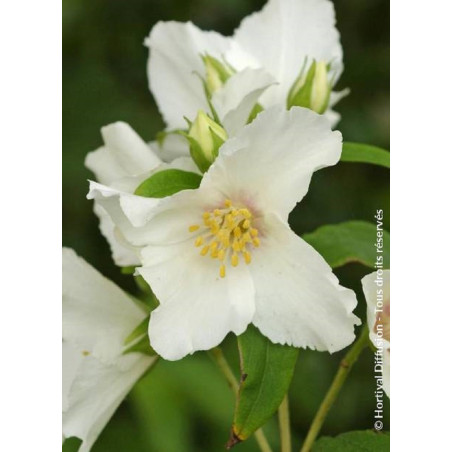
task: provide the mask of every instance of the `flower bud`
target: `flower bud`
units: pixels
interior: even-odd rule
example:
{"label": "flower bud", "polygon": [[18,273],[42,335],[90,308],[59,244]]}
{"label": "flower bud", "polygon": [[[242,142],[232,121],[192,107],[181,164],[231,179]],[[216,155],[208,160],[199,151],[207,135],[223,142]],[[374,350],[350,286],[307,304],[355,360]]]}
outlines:
{"label": "flower bud", "polygon": [[330,95],[332,87],[328,79],[329,65],[323,61],[316,62],[314,59],[309,69],[305,72],[305,64],[297,78],[289,91],[287,102],[287,107],[298,106],[308,108],[320,114],[324,113],[328,107]]}
{"label": "flower bud", "polygon": [[208,94],[210,96],[216,91],[224,85],[224,84],[235,71],[231,66],[226,63],[222,63],[217,59],[207,54],[201,57],[205,65],[206,75],[205,83]]}
{"label": "flower bud", "polygon": [[200,170],[205,172],[218,155],[218,150],[227,138],[227,133],[222,127],[208,116],[204,111],[200,110],[197,115],[196,119],[191,124],[187,136],[190,143],[190,152],[193,159],[200,169]]}

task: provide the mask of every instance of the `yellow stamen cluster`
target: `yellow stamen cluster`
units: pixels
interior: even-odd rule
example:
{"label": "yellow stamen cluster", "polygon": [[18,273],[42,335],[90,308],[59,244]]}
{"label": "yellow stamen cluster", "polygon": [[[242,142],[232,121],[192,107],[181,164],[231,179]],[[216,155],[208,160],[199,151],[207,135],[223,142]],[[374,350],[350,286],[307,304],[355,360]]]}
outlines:
{"label": "yellow stamen cluster", "polygon": [[197,247],[201,247],[200,254],[204,256],[210,255],[211,258],[218,259],[221,263],[219,272],[221,277],[224,278],[226,274],[226,264],[228,260],[233,267],[239,266],[241,257],[247,265],[251,263],[251,247],[257,248],[260,244],[258,229],[252,227],[253,216],[247,207],[235,208],[230,199],[224,200],[224,208],[218,208],[211,211],[207,211],[203,213],[203,223],[189,226],[189,232],[199,232],[193,244]]}

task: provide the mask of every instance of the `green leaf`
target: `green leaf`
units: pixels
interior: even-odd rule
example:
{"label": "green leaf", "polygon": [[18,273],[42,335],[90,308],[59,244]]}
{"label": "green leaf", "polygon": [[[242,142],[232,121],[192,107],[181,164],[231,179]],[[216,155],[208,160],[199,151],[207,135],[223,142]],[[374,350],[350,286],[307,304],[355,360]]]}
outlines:
{"label": "green leaf", "polygon": [[135,194],[144,197],[161,198],[172,195],[180,191],[188,189],[195,189],[199,187],[202,177],[198,174],[177,169],[168,169],[155,173],[139,185],[139,187],[135,190]]}
{"label": "green leaf", "polygon": [[127,266],[125,267],[121,267],[121,274],[128,275],[133,275],[135,271],[136,266]]}
{"label": "green leaf", "polygon": [[344,142],[341,157],[341,161],[348,162],[367,163],[390,168],[390,153],[384,149],[374,146],[360,143]]}
{"label": "green leaf", "polygon": [[312,452],[390,452],[390,437],[389,433],[384,432],[376,432],[372,430],[367,430],[365,431],[355,431],[342,434],[334,438],[328,437],[323,437],[318,440],[313,447]]}
{"label": "green leaf", "polygon": [[124,345],[128,347],[122,353],[125,354],[136,352],[142,353],[150,356],[154,356],[157,354],[150,345],[148,334],[148,329],[150,317],[150,313],[129,335],[124,341]]}
{"label": "green leaf", "polygon": [[251,123],[256,118],[258,114],[264,110],[264,108],[258,103],[256,103],[251,111],[247,121],[247,124]]}
{"label": "green leaf", "polygon": [[[321,254],[331,267],[335,268],[353,262],[357,262],[372,268],[374,268],[377,257],[377,249],[375,245],[377,238],[377,225],[363,221],[351,221],[332,225],[326,225],[319,228],[313,232],[303,235],[302,238],[317,250]],[[382,231],[383,237],[383,264],[384,268],[390,268],[389,254],[390,244],[390,237],[388,231]]]}
{"label": "green leaf", "polygon": [[124,341],[124,345],[128,345],[133,342],[137,340],[140,337],[147,333],[150,316],[149,314],[127,337]]}
{"label": "green leaf", "polygon": [[288,390],[293,374],[298,354],[297,348],[272,343],[269,339],[262,335],[254,326],[250,325],[245,333],[238,337],[239,348],[241,361],[241,381],[236,406],[229,447],[248,438],[268,420],[277,410]]}
{"label": "green leaf", "polygon": [[142,335],[141,339],[124,350],[123,355],[136,352],[144,354],[150,356],[156,356],[157,354],[151,346],[150,343],[148,335],[147,334],[143,336]]}

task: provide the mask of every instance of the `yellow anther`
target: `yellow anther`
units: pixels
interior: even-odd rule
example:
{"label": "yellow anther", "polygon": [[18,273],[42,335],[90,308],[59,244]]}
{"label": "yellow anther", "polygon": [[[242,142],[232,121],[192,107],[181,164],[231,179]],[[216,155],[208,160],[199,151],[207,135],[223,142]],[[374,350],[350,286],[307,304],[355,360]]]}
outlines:
{"label": "yellow anther", "polygon": [[249,232],[245,232],[242,237],[242,240],[245,244],[252,241],[251,236]]}
{"label": "yellow anther", "polygon": [[260,244],[259,233],[258,229],[253,228],[253,216],[249,209],[245,207],[234,207],[230,199],[225,199],[224,204],[225,208],[221,207],[213,209],[202,214],[202,219],[203,223],[190,225],[188,228],[189,232],[201,231],[196,233],[194,244],[196,247],[200,247],[200,253],[203,257],[209,254],[212,259],[218,259],[220,267],[219,272],[222,279],[226,274],[226,267],[229,260],[231,267],[238,267],[241,254],[246,264],[250,264],[252,260],[252,247],[247,245],[250,244],[257,248]]}
{"label": "yellow anther", "polygon": [[240,214],[242,214],[242,216],[243,216],[247,219],[251,218],[251,214],[247,208],[243,208],[239,210]]}
{"label": "yellow anther", "polygon": [[210,225],[212,234],[217,234],[219,232],[220,228],[219,224],[215,221],[212,221]]}

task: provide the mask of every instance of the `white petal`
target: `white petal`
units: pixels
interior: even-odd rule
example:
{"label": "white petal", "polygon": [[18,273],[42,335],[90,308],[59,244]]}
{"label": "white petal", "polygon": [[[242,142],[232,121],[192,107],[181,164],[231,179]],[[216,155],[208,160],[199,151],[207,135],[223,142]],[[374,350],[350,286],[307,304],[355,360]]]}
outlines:
{"label": "white petal", "polygon": [[63,248],[63,339],[69,341],[104,362],[110,362],[115,361],[118,355],[122,352],[124,340],[145,317],[146,313],[137,306],[128,295],[79,257],[71,249]]}
{"label": "white petal", "polygon": [[146,232],[141,228],[135,226],[145,222],[152,217],[153,211],[160,203],[161,199],[141,197],[90,181],[90,190],[87,196],[88,199],[93,199],[101,205],[109,215],[116,228],[118,228],[123,236],[130,244],[135,245],[139,243],[146,243]]}
{"label": "white petal", "polygon": [[219,276],[220,262],[207,256],[200,256],[199,249],[195,247],[192,240],[173,245],[163,246],[150,246],[142,252],[143,267],[137,270],[152,287],[161,304],[157,309],[152,312],[149,327],[149,334],[152,346],[164,359],[177,360],[198,350],[207,350],[220,344],[226,335],[231,331],[238,335],[244,332],[254,313],[254,286],[247,266],[227,267],[225,279]]}
{"label": "white petal", "polygon": [[[383,304],[389,303],[390,297],[390,270],[382,270],[380,279],[377,275],[377,271],[367,275],[362,280],[362,284],[363,290],[367,304],[367,321],[369,329],[369,337],[375,347],[379,346],[380,339],[377,335],[374,329],[377,319],[377,309],[382,309],[377,307],[378,291],[381,291],[380,297],[382,297]],[[390,344],[386,339],[382,338],[383,346],[385,349],[389,348]]]}
{"label": "white petal", "polygon": [[[116,364],[106,364],[90,355],[84,356],[81,351],[69,343],[64,343],[63,348],[63,381],[71,380],[70,387],[62,388],[67,391],[62,397],[67,401],[63,415],[63,436],[67,438],[75,436],[83,440],[78,452],[88,452],[119,405],[136,382],[157,358],[136,354],[132,354],[120,357]],[[74,370],[74,363],[77,371],[69,375],[65,374]],[[72,364],[72,368],[65,367],[67,363]]]}
{"label": "white petal", "polygon": [[67,341],[63,341],[62,346],[62,366],[63,370],[62,375],[62,406],[63,412],[67,410],[69,406],[69,395],[72,384],[76,377],[78,369],[81,365],[82,361],[85,356],[72,346]]}
{"label": "white petal", "polygon": [[231,199],[248,199],[257,211],[276,212],[285,220],[296,203],[302,199],[307,192],[313,172],[321,168],[338,163],[342,149],[342,138],[340,132],[332,132],[327,119],[307,109],[294,107],[287,111],[282,107],[274,107],[259,114],[253,122],[245,127],[234,137],[226,141],[220,149],[220,156],[205,175],[201,184],[206,190],[214,189],[228,193]]}
{"label": "white petal", "polygon": [[199,169],[194,162],[191,157],[180,157],[176,158],[168,164],[165,168],[168,169],[179,169],[184,171],[193,172],[197,174],[201,174],[200,170]]}
{"label": "white petal", "polygon": [[127,123],[118,122],[104,127],[101,130],[105,145],[97,150],[88,154],[86,158],[85,164],[90,170],[94,172],[98,181],[104,184],[109,184],[115,180],[125,177],[144,173],[157,167],[162,162],[150,148]]}
{"label": "white petal", "polygon": [[150,35],[146,42],[150,49],[150,56],[148,64],[148,74],[150,87],[162,115],[169,128],[186,128],[185,116],[191,119],[195,117],[199,109],[209,110],[200,76],[203,77],[205,72],[204,64],[200,55],[206,53],[220,60],[230,46],[230,38],[226,38],[215,32],[206,32],[202,31],[191,23],[159,22],[153,28]]}
{"label": "white petal", "polygon": [[180,157],[186,157],[190,158],[190,154],[188,142],[186,138],[176,133],[168,133],[161,144],[155,141],[150,143],[150,146],[154,149],[156,149],[158,155],[164,162],[169,163]]}
{"label": "white petal", "polygon": [[121,266],[135,266],[139,265],[139,261],[136,250],[131,247],[124,244],[124,241],[118,240],[118,231],[113,222],[110,216],[104,208],[95,200],[94,207],[94,212],[99,219],[99,227],[103,236],[105,237],[109,244],[112,253],[112,257],[116,265]]}
{"label": "white petal", "polygon": [[212,102],[218,115],[222,120],[223,127],[225,128],[230,136],[235,134],[246,124],[252,110],[262,93],[271,85],[276,81],[267,73],[260,69],[246,69],[231,76],[227,81],[224,86],[214,93],[212,97]]}
{"label": "white petal", "polygon": [[352,312],[358,302],[353,291],[341,286],[325,260],[309,245],[291,231],[288,226],[274,216],[265,218],[265,227],[260,247],[253,251],[253,260],[250,266],[255,286],[256,296],[256,311],[253,322],[272,342],[310,348],[322,351],[327,349],[330,353],[343,349],[355,339],[354,325],[359,324],[359,320]]}
{"label": "white petal", "polygon": [[280,84],[268,89],[262,97],[263,105],[267,107],[276,104],[285,104],[288,92],[299,73],[305,58],[328,61],[332,63],[332,68],[336,81],[342,71],[342,50],[339,40],[339,34],[335,26],[335,16],[333,3],[327,0],[270,0],[261,11],[246,17],[235,32],[234,38],[246,52],[252,55],[259,61],[260,65],[276,78]]}
{"label": "white petal", "polygon": [[201,224],[203,220],[202,216],[203,212],[212,210],[220,205],[227,197],[220,192],[213,190],[198,190],[184,190],[170,197],[160,199],[158,205],[147,210],[142,204],[143,200],[151,198],[131,197],[121,197],[121,206],[128,217],[134,220],[135,229],[126,231],[127,238],[132,244],[142,246],[149,244],[156,245],[178,243],[186,240],[193,236],[189,231],[189,226],[196,224]]}

